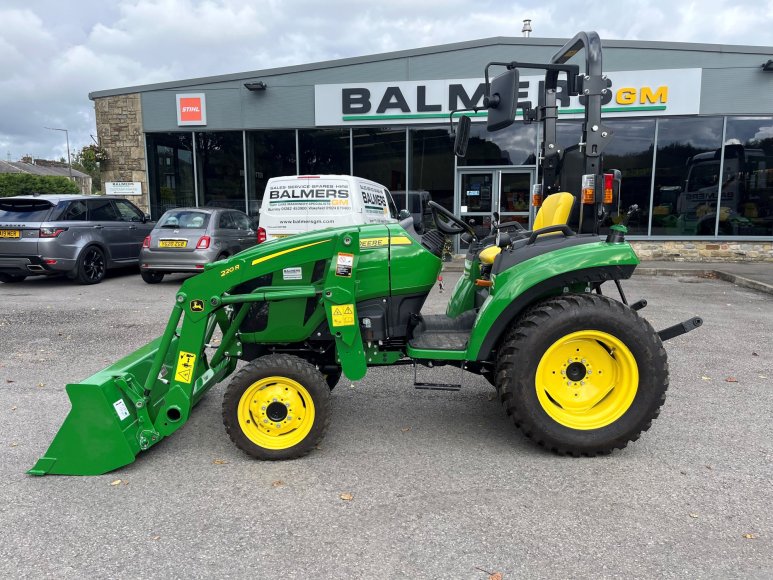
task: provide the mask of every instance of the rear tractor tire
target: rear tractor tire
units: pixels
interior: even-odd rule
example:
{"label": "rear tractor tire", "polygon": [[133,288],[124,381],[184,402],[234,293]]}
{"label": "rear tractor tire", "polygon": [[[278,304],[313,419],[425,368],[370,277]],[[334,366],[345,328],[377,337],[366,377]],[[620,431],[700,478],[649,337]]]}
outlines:
{"label": "rear tractor tire", "polygon": [[607,454],[639,438],[659,414],[669,384],[667,357],[660,338],[649,323],[628,307],[602,295],[582,294],[564,296],[546,301],[529,310],[508,334],[499,349],[496,379],[496,385],[501,402],[517,427],[536,443],[561,455],[592,456]]}
{"label": "rear tractor tire", "polygon": [[273,354],[260,357],[247,364],[236,374],[227,387],[223,402],[223,420],[227,433],[236,446],[252,457],[263,460],[280,460],[297,458],[305,455],[315,447],[323,438],[330,421],[330,390],[324,376],[311,364],[298,357],[284,354]]}

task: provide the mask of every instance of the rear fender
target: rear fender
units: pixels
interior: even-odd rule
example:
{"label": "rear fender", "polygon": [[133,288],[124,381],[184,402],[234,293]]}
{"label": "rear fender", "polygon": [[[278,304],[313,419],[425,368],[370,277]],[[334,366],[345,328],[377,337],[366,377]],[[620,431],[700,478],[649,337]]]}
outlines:
{"label": "rear fender", "polygon": [[490,296],[486,300],[480,310],[469,340],[467,355],[469,360],[490,360],[500,339],[518,316],[531,305],[544,298],[570,291],[583,291],[594,283],[617,279],[628,279],[640,261],[629,244],[610,244],[601,242],[566,248],[534,257],[496,275]]}

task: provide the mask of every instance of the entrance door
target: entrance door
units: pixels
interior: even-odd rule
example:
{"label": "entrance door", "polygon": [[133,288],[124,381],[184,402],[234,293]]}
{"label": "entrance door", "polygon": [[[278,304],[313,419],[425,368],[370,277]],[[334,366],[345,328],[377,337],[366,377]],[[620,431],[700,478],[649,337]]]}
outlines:
{"label": "entrance door", "polygon": [[[499,214],[499,222],[518,221],[527,229],[530,224],[530,194],[533,177],[533,169],[517,170],[512,169],[474,170],[465,169],[459,172],[459,203],[455,213],[474,228],[479,239],[490,233],[495,211]],[[459,240],[459,250],[466,250],[467,245]]]}

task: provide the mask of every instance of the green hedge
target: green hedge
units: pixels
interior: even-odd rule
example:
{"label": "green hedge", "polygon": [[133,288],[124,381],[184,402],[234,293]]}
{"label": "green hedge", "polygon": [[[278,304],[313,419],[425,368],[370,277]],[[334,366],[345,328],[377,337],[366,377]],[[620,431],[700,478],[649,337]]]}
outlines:
{"label": "green hedge", "polygon": [[25,195],[35,193],[60,194],[76,194],[80,193],[80,189],[77,184],[66,177],[54,176],[42,176],[18,173],[4,173],[0,175],[0,197],[5,197],[17,195]]}

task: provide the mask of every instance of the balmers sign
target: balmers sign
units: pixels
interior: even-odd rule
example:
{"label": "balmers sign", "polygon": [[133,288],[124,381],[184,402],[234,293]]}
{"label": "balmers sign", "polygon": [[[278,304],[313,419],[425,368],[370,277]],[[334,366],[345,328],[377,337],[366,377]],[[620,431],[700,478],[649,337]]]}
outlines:
{"label": "balmers sign", "polygon": [[[457,79],[449,80],[380,82],[376,83],[315,85],[315,122],[316,126],[437,123],[447,119],[451,110],[481,106],[486,86],[481,79]],[[665,70],[620,71],[607,73],[612,82],[611,90],[603,99],[602,112],[609,116],[637,116],[698,114],[700,107],[701,69],[663,69]],[[566,83],[561,79],[558,90],[559,116],[567,118],[580,117],[584,111],[579,97],[569,97],[565,92]],[[519,83],[519,101],[531,101],[532,105],[537,107],[540,84],[544,82],[544,76],[521,76]],[[468,113],[475,120],[485,120],[487,113],[482,111],[477,113]],[[519,108],[518,116],[523,114]]]}
{"label": "balmers sign", "polygon": [[206,105],[204,93],[196,93],[192,94],[176,94],[177,114],[177,122],[178,126],[202,126],[207,124],[206,119]]}

